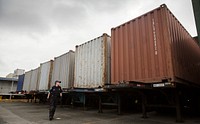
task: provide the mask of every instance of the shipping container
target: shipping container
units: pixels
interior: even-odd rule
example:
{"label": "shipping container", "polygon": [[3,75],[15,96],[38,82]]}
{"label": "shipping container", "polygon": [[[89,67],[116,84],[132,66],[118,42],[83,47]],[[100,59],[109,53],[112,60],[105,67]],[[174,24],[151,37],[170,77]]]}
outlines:
{"label": "shipping container", "polygon": [[109,84],[110,82],[110,47],[111,37],[106,34],[104,34],[101,36],[76,47],[75,54],[75,72],[74,87],[77,88],[95,88],[102,87],[106,84]]}
{"label": "shipping container", "polygon": [[50,89],[51,80],[52,76],[53,64],[53,60],[50,60],[50,61],[43,63],[40,64],[40,72],[38,84],[38,90],[39,90],[41,91]]}
{"label": "shipping container", "polygon": [[75,59],[75,55],[74,51],[70,50],[70,51],[58,57],[55,57],[53,67],[52,77],[51,88],[54,84],[55,86],[55,81],[57,80],[61,81],[61,82],[60,86],[63,88],[69,88],[73,87],[74,77],[74,69]]}
{"label": "shipping container", "polygon": [[18,76],[17,89],[18,92],[22,91],[24,79],[25,74],[21,75]]}
{"label": "shipping container", "polygon": [[30,91],[37,91],[38,89],[38,84],[40,71],[40,67],[37,68],[33,70],[32,69],[32,73],[31,76],[32,74],[31,78],[30,87]]}
{"label": "shipping container", "polygon": [[25,73],[23,85],[23,91],[29,92],[30,90],[30,84],[31,80],[32,70],[29,70],[31,71],[25,72]]}
{"label": "shipping container", "polygon": [[183,83],[190,83],[199,84],[200,78],[200,49],[198,45],[191,36],[172,13],[169,10],[166,5],[161,5],[160,7],[153,10],[147,13],[132,20],[112,29],[111,32],[111,51],[112,49],[111,58],[111,83],[113,84],[137,82],[146,83],[172,82]]}

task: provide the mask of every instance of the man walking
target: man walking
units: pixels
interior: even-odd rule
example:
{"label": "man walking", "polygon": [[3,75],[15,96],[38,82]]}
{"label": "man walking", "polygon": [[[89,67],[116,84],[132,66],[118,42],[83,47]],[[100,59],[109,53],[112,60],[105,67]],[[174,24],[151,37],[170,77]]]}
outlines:
{"label": "man walking", "polygon": [[48,94],[47,99],[51,98],[50,99],[50,103],[49,114],[49,120],[52,120],[55,113],[56,108],[58,101],[62,96],[62,90],[60,86],[61,81],[55,81],[55,84],[51,89]]}

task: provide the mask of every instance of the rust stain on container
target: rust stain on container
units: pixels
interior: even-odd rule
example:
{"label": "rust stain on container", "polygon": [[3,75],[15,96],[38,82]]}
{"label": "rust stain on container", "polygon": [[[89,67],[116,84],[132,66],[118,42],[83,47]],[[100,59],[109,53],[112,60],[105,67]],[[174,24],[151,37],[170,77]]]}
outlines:
{"label": "rust stain on container", "polygon": [[102,87],[106,84],[109,84],[110,82],[110,46],[111,38],[107,34],[103,34],[103,35],[78,46],[76,46],[75,57],[75,63],[74,82],[74,88],[95,88]]}
{"label": "rust stain on container", "polygon": [[111,70],[111,84],[117,84],[121,82],[136,82],[149,83],[162,82],[166,80],[174,82],[180,82],[185,81],[194,83],[198,84],[200,78],[199,74],[200,70],[200,49],[198,45],[185,29],[176,18],[164,4],[159,7],[141,16],[123,24],[111,30]]}

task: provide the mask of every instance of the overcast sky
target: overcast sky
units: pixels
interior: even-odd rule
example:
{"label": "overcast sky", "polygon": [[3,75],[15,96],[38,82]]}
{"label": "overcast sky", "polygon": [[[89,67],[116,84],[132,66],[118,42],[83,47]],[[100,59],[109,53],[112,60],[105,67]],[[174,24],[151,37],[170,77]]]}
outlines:
{"label": "overcast sky", "polygon": [[105,33],[110,34],[110,29],[130,20],[153,9],[158,7],[162,4],[165,3],[172,12],[189,32],[192,36],[196,36],[196,30],[192,7],[191,0],[0,0],[0,76],[5,76],[18,68],[28,70],[37,68],[40,64],[69,51],[70,49],[74,50],[76,45],[84,43]]}

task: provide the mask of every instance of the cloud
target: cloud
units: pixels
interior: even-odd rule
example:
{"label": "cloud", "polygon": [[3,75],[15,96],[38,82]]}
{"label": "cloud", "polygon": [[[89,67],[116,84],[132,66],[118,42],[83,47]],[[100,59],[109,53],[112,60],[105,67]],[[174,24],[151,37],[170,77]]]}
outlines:
{"label": "cloud", "polygon": [[[130,0],[122,0],[124,1],[118,0],[119,1],[113,0],[108,0],[110,1],[106,0],[80,0],[82,1],[78,0],[75,0],[77,3],[85,5],[85,7],[95,12],[102,13],[106,13],[108,14],[117,12],[124,8],[129,1]],[[136,3],[140,1],[139,0],[135,0]],[[134,6],[132,7],[136,6],[136,4],[131,6]]]}
{"label": "cloud", "polygon": [[1,30],[3,30],[12,31],[16,33],[20,32],[24,33],[31,32],[43,33],[49,30],[49,26],[45,17],[45,13],[44,15],[46,9],[41,9],[43,8],[47,8],[47,5],[43,4],[37,4],[41,2],[37,0],[34,1],[26,0],[1,0],[0,3],[0,24]]}
{"label": "cloud", "polygon": [[52,0],[0,0],[0,20],[1,18],[0,25],[1,29],[15,32],[30,33],[34,32],[37,33],[47,33],[52,30],[52,25],[56,27],[61,28],[65,27],[72,28],[72,26],[77,27],[81,27],[82,23],[86,23],[85,22],[89,15],[90,16],[95,13],[101,15],[102,13],[106,13],[108,14],[112,12],[113,13],[120,10],[120,8],[124,6],[123,5],[122,3],[126,3],[126,2],[110,0],[109,2],[105,0],[100,1],[92,0],[76,0],[68,1],[58,0],[60,1]]}
{"label": "cloud", "polygon": [[51,14],[50,19],[54,24],[60,28],[73,28],[77,26],[82,25],[82,23],[85,23],[87,16],[88,16],[86,10],[83,6],[75,5],[75,6],[63,4],[59,3],[61,4],[57,4],[52,10]]}
{"label": "cloud", "polygon": [[0,68],[1,67],[5,66],[5,62],[4,64],[3,60],[0,59],[0,66],[1,64]]}
{"label": "cloud", "polygon": [[185,0],[177,0],[172,2],[169,0],[111,0],[42,0],[0,0],[0,50],[1,48],[0,57],[0,76],[4,76],[17,68],[22,68],[27,71],[38,67],[40,63],[44,62],[69,51],[70,49],[74,50],[76,45],[80,44],[106,33],[110,34],[110,29],[130,20],[155,8],[159,7],[159,4],[166,3],[168,7],[180,21],[187,30],[194,36],[196,32],[193,15],[191,1]]}

